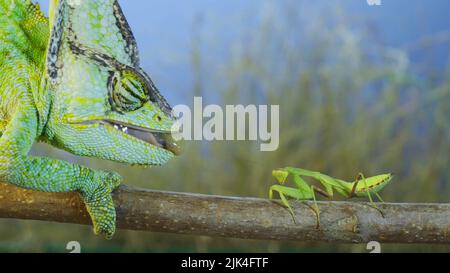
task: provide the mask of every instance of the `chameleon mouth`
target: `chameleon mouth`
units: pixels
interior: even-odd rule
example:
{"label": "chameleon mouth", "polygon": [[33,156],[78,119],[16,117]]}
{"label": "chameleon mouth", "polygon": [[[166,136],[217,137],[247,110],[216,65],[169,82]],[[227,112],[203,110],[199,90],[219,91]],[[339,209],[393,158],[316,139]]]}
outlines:
{"label": "chameleon mouth", "polygon": [[169,151],[175,155],[181,155],[181,149],[177,142],[173,139],[171,131],[162,131],[154,130],[143,127],[133,125],[116,121],[108,120],[97,120],[86,122],[89,124],[99,123],[108,126],[112,127],[119,131],[123,133],[131,136],[152,145]]}
{"label": "chameleon mouth", "polygon": [[174,140],[170,131],[158,131],[126,124],[119,123],[117,122],[105,121],[104,125],[105,124],[109,125],[123,133],[127,134],[143,141],[157,147],[162,148],[171,152],[175,155],[180,155],[181,151],[180,147],[178,145]]}
{"label": "chameleon mouth", "polygon": [[172,136],[172,132],[168,131],[162,131],[152,130],[147,128],[135,126],[130,124],[125,124],[118,122],[114,121],[104,121],[103,124],[106,124],[124,133],[134,137],[152,145],[157,147],[162,148],[171,152],[175,155],[180,155],[181,151],[180,147],[175,141]]}

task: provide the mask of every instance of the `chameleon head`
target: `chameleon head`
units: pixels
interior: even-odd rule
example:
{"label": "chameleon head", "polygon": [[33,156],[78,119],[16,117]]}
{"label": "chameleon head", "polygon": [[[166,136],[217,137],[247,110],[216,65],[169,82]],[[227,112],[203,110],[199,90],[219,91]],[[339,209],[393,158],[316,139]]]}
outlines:
{"label": "chameleon head", "polygon": [[128,68],[117,71],[109,71],[103,68],[81,63],[76,66],[70,65],[74,70],[66,68],[64,72],[71,76],[65,77],[53,92],[54,94],[47,133],[55,144],[72,153],[83,156],[91,156],[126,163],[144,165],[161,165],[175,155],[179,154],[179,147],[172,137],[172,128],[176,120],[171,112],[171,108],[158,92],[149,78],[144,72]]}
{"label": "chameleon head", "polygon": [[[72,1],[60,1],[53,25],[52,35],[47,53],[46,82],[51,98],[51,105],[45,135],[52,144],[77,155],[95,157],[125,163],[141,165],[161,165],[180,152],[178,146],[172,139],[172,132],[176,119],[172,114],[171,107],[157,89],[150,78],[140,67],[136,43],[117,1],[101,0],[103,1],[88,1],[78,4]],[[102,16],[93,16],[102,10]]]}

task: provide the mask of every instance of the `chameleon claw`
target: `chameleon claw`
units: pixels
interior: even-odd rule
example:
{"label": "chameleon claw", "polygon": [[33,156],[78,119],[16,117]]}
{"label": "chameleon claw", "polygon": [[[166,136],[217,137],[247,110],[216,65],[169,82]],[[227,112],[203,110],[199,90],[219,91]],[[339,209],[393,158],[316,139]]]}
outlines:
{"label": "chameleon claw", "polygon": [[94,227],[93,230],[95,235],[104,235],[105,239],[110,240],[113,238],[115,231],[116,230],[112,230],[104,229],[103,228],[96,226],[98,227]]}
{"label": "chameleon claw", "polygon": [[84,185],[84,189],[82,189],[81,194],[85,203],[86,208],[90,215],[92,220],[94,233],[97,235],[103,234],[108,240],[112,238],[115,232],[116,224],[116,213],[113,200],[111,194],[112,191],[120,185],[121,176],[114,172],[97,171],[94,177],[93,183]]}
{"label": "chameleon claw", "polygon": [[103,200],[107,202],[106,207],[102,202],[86,203],[87,209],[91,217],[93,224],[93,228],[94,234],[99,235],[104,235],[108,239],[112,239],[115,232],[115,228],[116,214],[114,207],[112,203],[112,197],[111,200]]}

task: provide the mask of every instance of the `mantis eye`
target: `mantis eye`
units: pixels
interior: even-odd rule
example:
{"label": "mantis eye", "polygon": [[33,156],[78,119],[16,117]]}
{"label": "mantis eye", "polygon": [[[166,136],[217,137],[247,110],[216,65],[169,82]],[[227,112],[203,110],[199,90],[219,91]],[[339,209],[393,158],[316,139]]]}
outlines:
{"label": "mantis eye", "polygon": [[148,86],[142,76],[135,72],[131,70],[125,69],[119,73],[115,73],[111,78],[110,83],[110,103],[114,110],[117,110],[121,112],[127,112],[134,111],[142,107],[149,99],[149,95]]}

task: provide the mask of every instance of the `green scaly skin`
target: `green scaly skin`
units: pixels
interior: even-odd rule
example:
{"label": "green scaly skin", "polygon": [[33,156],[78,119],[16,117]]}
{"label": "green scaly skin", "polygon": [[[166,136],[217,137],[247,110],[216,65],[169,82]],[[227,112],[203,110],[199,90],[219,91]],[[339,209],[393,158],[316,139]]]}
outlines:
{"label": "green scaly skin", "polygon": [[82,166],[44,157],[32,157],[27,154],[35,141],[43,141],[77,155],[101,158],[118,162],[147,166],[164,164],[177,153],[177,147],[170,137],[171,129],[175,121],[168,104],[158,91],[148,76],[139,66],[139,56],[133,35],[116,0],[50,0],[49,20],[44,16],[37,5],[28,0],[0,0],[0,179],[23,188],[47,192],[64,192],[79,191],[91,216],[95,233],[111,238],[115,231],[116,215],[111,193],[121,182],[121,176],[114,172],[94,170]]}

